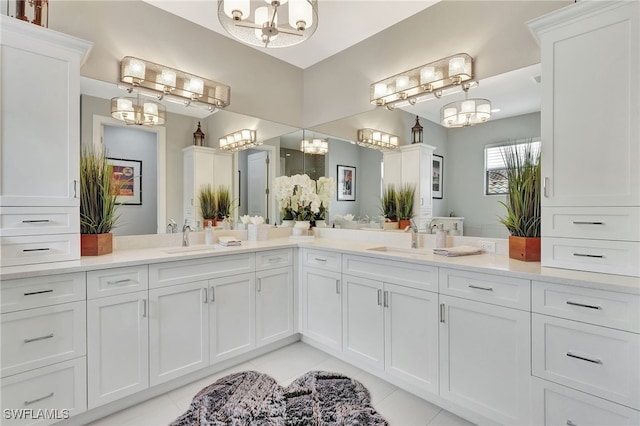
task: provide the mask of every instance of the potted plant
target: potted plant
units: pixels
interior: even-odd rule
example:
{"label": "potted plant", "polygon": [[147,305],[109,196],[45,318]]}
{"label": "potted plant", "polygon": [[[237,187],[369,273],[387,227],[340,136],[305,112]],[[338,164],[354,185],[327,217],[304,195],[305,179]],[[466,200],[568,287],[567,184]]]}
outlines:
{"label": "potted plant", "polygon": [[384,229],[398,229],[398,223],[397,206],[396,201],[397,195],[395,187],[393,184],[388,184],[383,190],[380,209],[382,214],[385,218]]}
{"label": "potted plant", "polygon": [[217,212],[217,207],[216,192],[213,190],[211,185],[208,185],[201,187],[200,192],[198,198],[203,219],[203,227],[207,228],[209,224],[210,222],[212,226],[216,226]]}
{"label": "potted plant", "polygon": [[[92,145],[83,145],[81,150],[80,165],[80,214],[81,256],[93,256],[107,254],[112,252],[112,236],[111,231],[114,227],[119,217],[116,213],[118,206],[116,202],[117,198],[118,188],[114,188],[112,180],[112,167],[108,162],[104,150],[99,151]],[[119,184],[123,185],[126,181]]]}
{"label": "potted plant", "polygon": [[232,210],[232,201],[230,197],[230,192],[228,187],[221,185],[215,193],[216,207],[216,219],[219,221],[223,221],[231,216]]}
{"label": "potted plant", "polygon": [[409,184],[405,184],[397,191],[396,198],[396,210],[400,229],[404,229],[405,227],[410,225],[410,221],[413,216],[413,210],[416,185]]}
{"label": "potted plant", "polygon": [[528,142],[524,144],[512,145],[502,151],[503,158],[505,163],[505,176],[508,181],[506,202],[499,201],[506,209],[506,215],[498,219],[509,230],[509,257],[525,261],[540,261],[541,195],[541,185],[540,152]]}

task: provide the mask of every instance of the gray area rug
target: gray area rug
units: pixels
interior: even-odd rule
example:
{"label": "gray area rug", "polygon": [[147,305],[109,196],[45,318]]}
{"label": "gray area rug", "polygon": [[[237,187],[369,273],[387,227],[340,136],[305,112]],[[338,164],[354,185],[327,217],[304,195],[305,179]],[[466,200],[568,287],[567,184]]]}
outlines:
{"label": "gray area rug", "polygon": [[388,425],[384,418],[372,408],[368,390],[359,382],[339,374],[320,371],[311,371],[298,378],[288,386],[284,388],[268,375],[252,371],[246,371],[226,376],[201,390],[193,399],[188,410],[171,424],[171,426],[214,425],[252,425],[257,426],[270,425],[289,426],[318,425]]}

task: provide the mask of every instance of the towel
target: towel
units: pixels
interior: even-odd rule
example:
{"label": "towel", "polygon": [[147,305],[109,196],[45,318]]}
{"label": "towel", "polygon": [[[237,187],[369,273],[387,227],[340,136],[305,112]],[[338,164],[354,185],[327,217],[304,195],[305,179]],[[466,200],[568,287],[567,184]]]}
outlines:
{"label": "towel", "polygon": [[433,253],[436,254],[450,257],[480,254],[484,252],[482,248],[471,246],[457,246],[459,247],[443,248],[437,248],[433,249]]}
{"label": "towel", "polygon": [[230,236],[220,236],[219,238],[218,236],[219,243],[221,246],[226,247],[233,246],[237,246],[241,245],[241,240],[237,239],[236,237]]}

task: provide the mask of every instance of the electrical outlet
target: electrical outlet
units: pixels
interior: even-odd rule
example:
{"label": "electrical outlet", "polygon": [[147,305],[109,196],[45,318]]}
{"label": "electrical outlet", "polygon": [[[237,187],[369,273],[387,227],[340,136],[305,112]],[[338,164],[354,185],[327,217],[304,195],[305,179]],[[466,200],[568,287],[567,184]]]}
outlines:
{"label": "electrical outlet", "polygon": [[478,245],[481,248],[487,253],[495,253],[496,249],[495,242],[491,241],[479,241]]}

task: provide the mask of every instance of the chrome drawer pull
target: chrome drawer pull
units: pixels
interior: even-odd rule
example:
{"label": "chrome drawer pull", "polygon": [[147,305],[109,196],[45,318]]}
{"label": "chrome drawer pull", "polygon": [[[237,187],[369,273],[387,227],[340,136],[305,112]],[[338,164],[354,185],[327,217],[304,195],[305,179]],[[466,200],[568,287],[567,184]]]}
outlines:
{"label": "chrome drawer pull", "polygon": [[340,294],[340,280],[336,280],[336,294]]}
{"label": "chrome drawer pull", "polygon": [[277,262],[283,260],[280,258],[274,257],[276,258],[270,258],[269,257],[268,262],[272,263],[270,262]]}
{"label": "chrome drawer pull", "polygon": [[493,291],[493,288],[489,287],[485,287],[473,285],[468,285],[469,288],[481,290],[488,291]]}
{"label": "chrome drawer pull", "polygon": [[597,255],[578,253],[573,253],[573,256],[583,257],[596,258],[604,258],[604,255]]}
{"label": "chrome drawer pull", "polygon": [[40,219],[38,220],[23,220],[22,223],[48,223],[51,221],[47,219]]}
{"label": "chrome drawer pull", "polygon": [[383,290],[379,289],[377,291],[377,304],[378,306],[382,306],[382,291]]}
{"label": "chrome drawer pull", "polygon": [[578,425],[574,423],[574,422],[569,419],[567,419],[566,424],[568,426],[578,426]]}
{"label": "chrome drawer pull", "polygon": [[578,359],[589,362],[597,364],[603,364],[601,360],[597,359],[593,359],[580,356],[570,353],[572,352],[568,352],[567,351],[566,356]]}
{"label": "chrome drawer pull", "polygon": [[593,309],[601,310],[603,308],[600,306],[594,305],[590,305],[574,302],[570,301],[566,301],[566,304],[570,305],[575,306]]}
{"label": "chrome drawer pull", "polygon": [[28,401],[24,401],[24,405],[27,406],[32,404],[43,400],[54,396],[54,392],[51,392],[51,393],[45,396],[32,400]]}
{"label": "chrome drawer pull", "polygon": [[257,278],[257,291],[260,292],[261,290],[261,278]]}
{"label": "chrome drawer pull", "polygon": [[549,197],[548,188],[548,182],[549,178],[548,177],[544,177],[543,182],[543,195],[546,199],[547,198]]}
{"label": "chrome drawer pull", "polygon": [[319,258],[314,258],[315,261],[322,262],[327,262],[327,259]]}
{"label": "chrome drawer pull", "polygon": [[445,307],[444,303],[441,303],[440,306],[439,313],[440,319],[440,323],[445,323]]}
{"label": "chrome drawer pull", "polygon": [[113,281],[109,281],[108,280],[107,285],[116,285],[130,282],[133,280],[129,279],[122,279],[120,280]]}
{"label": "chrome drawer pull", "polygon": [[604,225],[604,223],[603,222],[599,222],[581,221],[573,221],[573,224],[580,225]]}
{"label": "chrome drawer pull", "polygon": [[384,307],[388,308],[389,306],[389,293],[388,291],[384,291],[383,304]]}
{"label": "chrome drawer pull", "polygon": [[52,289],[48,289],[50,290],[45,290],[33,292],[24,293],[24,296],[35,295],[47,293],[51,293],[55,290]]}
{"label": "chrome drawer pull", "polygon": [[48,251],[51,249],[49,248],[36,248],[34,249],[24,249],[21,251],[25,252],[29,252],[44,251]]}
{"label": "chrome drawer pull", "polygon": [[48,335],[35,338],[28,339],[24,339],[24,343],[29,343],[33,342],[47,339],[52,338],[54,337],[54,333],[52,333]]}

